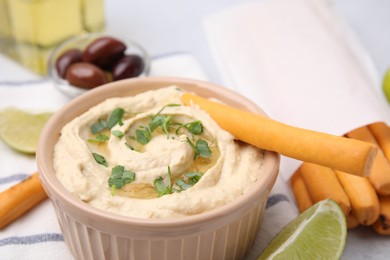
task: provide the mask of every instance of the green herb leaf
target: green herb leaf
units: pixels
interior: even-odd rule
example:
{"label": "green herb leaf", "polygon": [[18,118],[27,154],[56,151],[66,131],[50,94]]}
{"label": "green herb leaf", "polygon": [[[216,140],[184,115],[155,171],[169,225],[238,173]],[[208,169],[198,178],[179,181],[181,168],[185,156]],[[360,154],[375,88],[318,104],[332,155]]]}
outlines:
{"label": "green herb leaf", "polygon": [[150,125],[148,125],[151,132],[153,132],[157,127],[161,125],[161,119],[162,121],[161,117],[163,116],[160,115],[152,117],[152,119],[149,124]]}
{"label": "green herb leaf", "polygon": [[193,186],[191,185],[190,185],[183,180],[182,179],[178,179],[176,182],[176,186],[177,184],[182,190],[186,190],[191,187]]}
{"label": "green herb leaf", "polygon": [[171,174],[171,172],[169,164],[168,166],[168,187],[172,192]]}
{"label": "green herb leaf", "polygon": [[108,167],[108,163],[105,158],[101,155],[96,153],[92,153],[93,156],[96,162],[107,167]]}
{"label": "green herb leaf", "polygon": [[99,119],[97,123],[93,124],[91,127],[91,132],[94,134],[96,134],[104,130],[107,126],[107,125],[106,121],[105,121],[101,119]]}
{"label": "green herb leaf", "polygon": [[113,127],[117,124],[122,125],[123,123],[122,119],[125,112],[124,109],[121,108],[117,108],[113,110],[107,121],[107,128],[111,129]]}
{"label": "green herb leaf", "polygon": [[131,182],[135,180],[135,172],[125,170],[123,173],[122,178],[123,182],[126,184]]}
{"label": "green herb leaf", "polygon": [[167,107],[172,107],[181,106],[181,104],[170,103],[172,104],[168,104],[162,107],[153,117],[157,116],[158,115]]}
{"label": "green herb leaf", "polygon": [[173,193],[172,185],[171,180],[171,175],[170,166],[168,166],[168,183],[166,186],[163,179],[161,176],[157,177],[154,181],[154,186],[155,190],[158,194],[158,197]]}
{"label": "green herb leaf", "polygon": [[112,168],[111,177],[119,179],[122,178],[123,173],[125,169],[124,166],[118,165]]}
{"label": "green herb leaf", "polygon": [[98,134],[100,135],[95,136],[95,139],[89,139],[86,141],[91,142],[97,142],[102,143],[110,139],[109,138],[108,136],[103,134]]}
{"label": "green herb leaf", "polygon": [[124,183],[122,179],[112,178],[111,177],[108,179],[108,183],[109,187],[113,187],[114,185],[115,189],[121,189],[124,185]]}
{"label": "green herb leaf", "polygon": [[199,139],[196,143],[196,151],[200,157],[205,158],[209,158],[211,155],[211,151],[209,147],[207,142],[205,140]]}
{"label": "green herb leaf", "polygon": [[150,131],[148,127],[140,127],[140,129],[137,129],[136,132],[136,139],[140,144],[144,144],[144,145],[148,143],[151,139],[151,135]]}
{"label": "green herb leaf", "polygon": [[186,136],[187,141],[191,146],[194,150],[194,161],[199,156],[203,158],[208,158],[210,157],[212,152],[211,151],[206,141],[202,139],[198,139],[195,144],[187,137]]}
{"label": "green herb leaf", "polygon": [[181,179],[183,178],[177,180],[176,183],[176,185],[180,187],[182,191],[183,190],[186,190],[196,184],[200,179],[203,174],[200,172],[188,172],[184,174],[184,176],[186,180]]}
{"label": "green herb leaf", "polygon": [[122,138],[124,136],[124,132],[123,132],[119,130],[115,130],[111,132],[112,134],[113,135],[119,138]]}
{"label": "green herb leaf", "polygon": [[164,132],[167,134],[169,134],[169,130],[172,117],[173,116],[164,116],[161,124],[162,127]]}
{"label": "green herb leaf", "polygon": [[103,120],[104,119],[99,119],[97,123],[93,124],[91,127],[91,132],[94,134],[96,134],[106,129],[110,129],[118,123],[121,125],[123,124],[123,123],[122,119],[125,112],[122,108],[117,108],[113,110],[107,121]]}
{"label": "green herb leaf", "polygon": [[158,116],[153,117],[150,123],[149,124],[149,128],[152,133],[158,126],[161,126],[163,130],[166,134],[169,134],[169,130],[172,117],[173,116],[156,115]]}
{"label": "green herb leaf", "polygon": [[203,126],[201,121],[199,120],[186,124],[186,129],[187,127],[188,131],[195,135],[200,135],[203,131]]}
{"label": "green herb leaf", "polygon": [[188,172],[183,175],[188,178],[188,184],[190,184],[192,186],[197,183],[200,179],[202,177],[203,173],[199,172]]}
{"label": "green herb leaf", "polygon": [[193,143],[189,138],[187,135],[186,139],[187,141],[194,150],[196,149],[196,147]]}
{"label": "green herb leaf", "polygon": [[[113,167],[111,172],[111,176],[109,177],[108,182],[109,187],[117,189],[121,189],[124,185],[129,183],[135,180],[135,174],[134,172],[125,170],[125,167],[120,165],[116,165],[118,166]],[[114,194],[114,192],[111,193]]]}
{"label": "green herb leaf", "polygon": [[165,185],[163,178],[160,176],[154,180],[154,186],[155,190],[158,194],[159,198],[160,197],[164,195],[169,194],[169,190],[168,189]]}
{"label": "green herb leaf", "polygon": [[167,116],[161,115],[161,112],[167,107],[181,106],[181,104],[177,104],[171,103],[173,104],[168,104],[162,107],[156,114],[152,116],[149,125],[150,132],[152,132],[159,126],[161,126],[163,130],[166,134],[169,134],[169,130],[171,123],[172,116]]}

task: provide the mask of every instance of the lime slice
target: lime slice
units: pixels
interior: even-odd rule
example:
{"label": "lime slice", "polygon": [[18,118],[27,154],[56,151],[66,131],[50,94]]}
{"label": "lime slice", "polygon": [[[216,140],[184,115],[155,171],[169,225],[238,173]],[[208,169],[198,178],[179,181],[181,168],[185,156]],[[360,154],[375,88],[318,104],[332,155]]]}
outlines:
{"label": "lime slice", "polygon": [[383,82],[383,91],[388,102],[390,103],[390,69],[386,72]]}
{"label": "lime slice", "polygon": [[35,153],[36,148],[39,136],[42,129],[45,124],[52,114],[53,113],[32,114],[13,108],[8,108],[0,112],[0,136],[4,141],[7,144],[16,150],[21,152],[28,153]]}
{"label": "lime slice", "polygon": [[263,259],[339,259],[344,249],[347,231],[345,217],[342,210],[337,203],[332,200],[328,199],[317,203],[302,213],[295,219],[285,226],[282,230],[271,242],[258,258],[258,260]]}

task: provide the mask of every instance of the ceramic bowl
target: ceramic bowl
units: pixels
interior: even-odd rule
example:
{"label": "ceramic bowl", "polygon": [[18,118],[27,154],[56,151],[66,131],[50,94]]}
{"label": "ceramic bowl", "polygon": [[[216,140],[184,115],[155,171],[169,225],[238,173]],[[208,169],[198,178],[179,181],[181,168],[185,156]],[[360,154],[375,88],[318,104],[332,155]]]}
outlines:
{"label": "ceramic bowl", "polygon": [[148,75],[150,71],[150,59],[145,49],[140,45],[126,36],[106,33],[87,33],[75,36],[68,39],[56,46],[51,53],[48,60],[48,74],[50,78],[58,89],[65,94],[70,97],[74,97],[84,93],[89,90],[78,87],[71,84],[65,79],[60,76],[56,68],[56,62],[59,57],[66,51],[74,48],[78,49],[82,51],[92,42],[98,38],[107,36],[112,37],[121,41],[126,45],[127,49],[125,50],[125,54],[133,54],[137,55],[141,57],[143,61],[143,68],[141,73],[136,77],[143,77]]}
{"label": "ceramic bowl", "polygon": [[114,97],[131,96],[146,91],[174,85],[207,98],[216,98],[232,106],[264,115],[263,111],[255,104],[242,96],[227,89],[207,82],[175,78],[147,77],[118,81],[92,90],[74,99],[53,115],[43,130],[39,142],[37,152],[37,160],[40,178],[44,188],[52,202],[66,242],[76,259],[195,259],[242,259],[251,247],[259,231],[268,197],[278,175],[280,156],[274,152],[264,151],[264,171],[258,179],[244,194],[228,204],[200,214],[178,218],[156,219],[144,219],[128,217],[114,214],[92,207],[71,195],[58,180],[53,165],[53,149],[59,137],[61,129],[65,124],[91,107],[108,98]]}

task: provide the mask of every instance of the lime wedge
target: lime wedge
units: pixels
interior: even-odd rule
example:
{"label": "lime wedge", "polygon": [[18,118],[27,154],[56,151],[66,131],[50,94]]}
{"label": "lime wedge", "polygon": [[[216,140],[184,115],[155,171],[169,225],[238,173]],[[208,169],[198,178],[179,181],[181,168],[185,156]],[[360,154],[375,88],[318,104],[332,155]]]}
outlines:
{"label": "lime wedge", "polygon": [[390,103],[390,69],[386,72],[383,82],[383,91],[388,102]]}
{"label": "lime wedge", "polygon": [[43,127],[52,114],[53,113],[31,114],[18,109],[12,108],[8,108],[0,112],[0,136],[6,144],[18,151],[31,154],[35,153],[38,140],[41,131]]}
{"label": "lime wedge", "polygon": [[328,199],[319,202],[300,214],[298,217],[285,226],[282,230],[271,242],[258,258],[258,260],[263,259],[339,259],[344,249],[347,231],[345,217],[340,207],[332,200]]}

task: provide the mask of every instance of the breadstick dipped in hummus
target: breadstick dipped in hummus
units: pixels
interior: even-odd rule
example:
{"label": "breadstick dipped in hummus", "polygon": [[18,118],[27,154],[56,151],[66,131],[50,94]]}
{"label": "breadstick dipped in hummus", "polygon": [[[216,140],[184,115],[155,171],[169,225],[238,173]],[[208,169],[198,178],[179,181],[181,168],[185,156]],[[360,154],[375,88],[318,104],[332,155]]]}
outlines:
{"label": "breadstick dipped in hummus", "polygon": [[360,176],[368,176],[371,171],[372,165],[378,149],[375,145],[360,141],[290,126],[260,115],[244,111],[191,94],[186,93],[182,96],[182,100],[185,105],[196,105],[205,111],[224,129],[231,133],[238,139],[263,149],[274,151],[286,156],[307,162],[318,164]]}

